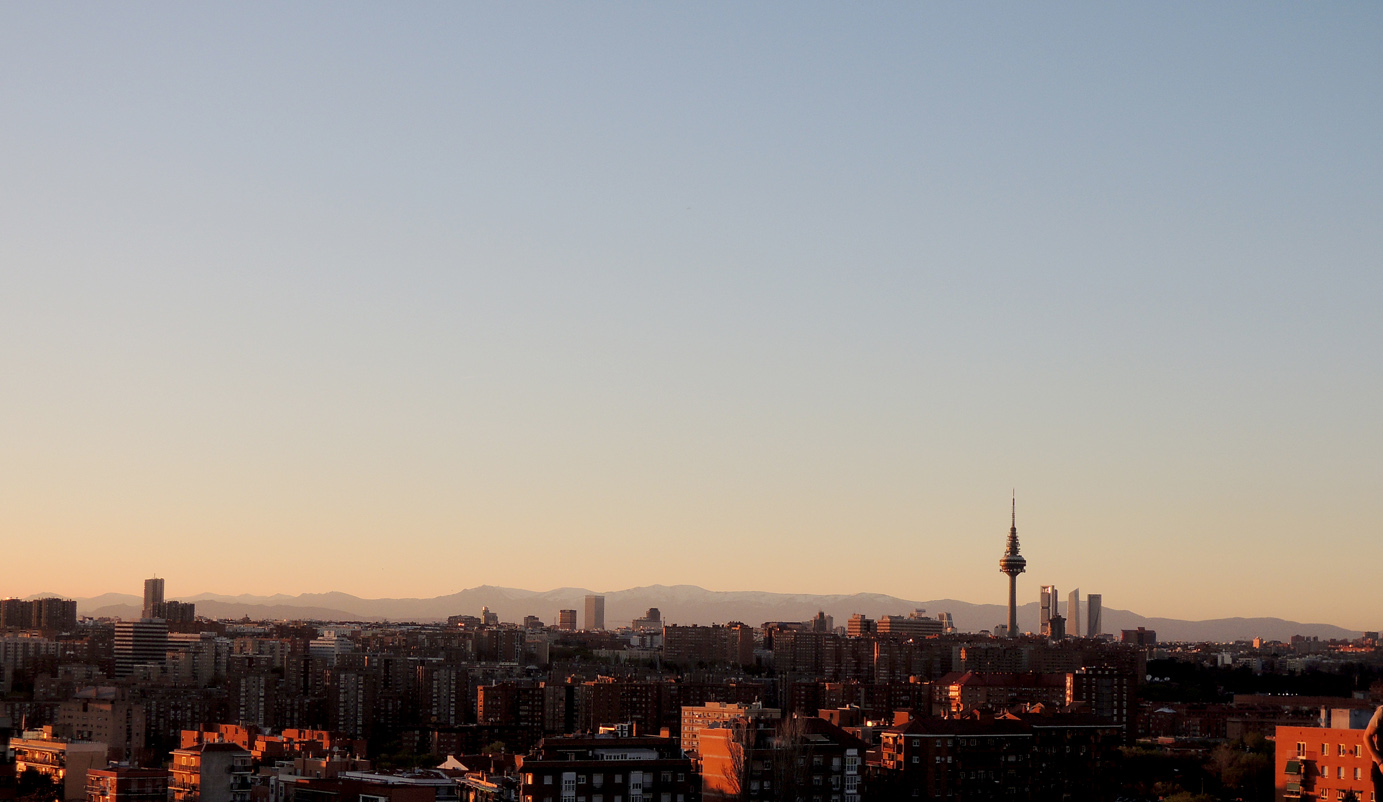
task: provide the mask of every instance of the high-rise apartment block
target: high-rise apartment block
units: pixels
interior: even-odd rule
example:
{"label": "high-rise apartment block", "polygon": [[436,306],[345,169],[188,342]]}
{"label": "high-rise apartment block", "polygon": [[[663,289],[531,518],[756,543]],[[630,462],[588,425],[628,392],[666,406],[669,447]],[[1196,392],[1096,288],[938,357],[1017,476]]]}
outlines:
{"label": "high-rise apartment block", "polygon": [[36,629],[66,632],[76,630],[76,601],[52,597],[32,600],[25,600],[14,598],[0,601],[0,628],[23,629]]}
{"label": "high-rise apartment block", "polygon": [[559,610],[557,625],[557,630],[568,631],[575,631],[577,627],[577,611],[572,608],[567,610]]}
{"label": "high-rise apartment block", "polygon": [[586,595],[585,600],[585,610],[584,629],[591,631],[601,631],[605,629],[605,597],[600,595]]}
{"label": "high-rise apartment block", "polygon": [[164,601],[165,579],[157,578],[145,579],[144,590],[142,617],[147,618],[162,618],[155,613]]}
{"label": "high-rise apartment block", "polygon": [[663,631],[663,654],[666,661],[680,666],[691,667],[699,663],[712,664],[754,665],[754,634],[752,628],[741,623],[733,622],[727,625],[698,626],[667,625]]}
{"label": "high-rise apartment block", "polygon": [[189,624],[195,622],[195,603],[187,602],[168,601],[155,604],[153,618],[163,619],[171,624]]}
{"label": "high-rise apartment block", "polygon": [[1086,631],[1087,637],[1096,638],[1102,634],[1102,594],[1089,594],[1087,600]]}

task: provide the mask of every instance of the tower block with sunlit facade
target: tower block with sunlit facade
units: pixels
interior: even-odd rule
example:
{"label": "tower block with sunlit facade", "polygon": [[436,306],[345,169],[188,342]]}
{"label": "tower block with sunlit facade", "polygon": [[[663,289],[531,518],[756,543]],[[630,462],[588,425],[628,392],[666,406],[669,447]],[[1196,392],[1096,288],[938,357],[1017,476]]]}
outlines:
{"label": "tower block with sunlit facade", "polygon": [[1026,560],[1020,554],[1018,536],[1016,526],[1016,496],[1012,503],[1012,522],[1005,552],[1000,561],[1000,571],[1009,576],[1009,597],[1007,631],[1009,637],[1018,637],[1016,580],[1018,575],[1024,572],[1026,567]]}

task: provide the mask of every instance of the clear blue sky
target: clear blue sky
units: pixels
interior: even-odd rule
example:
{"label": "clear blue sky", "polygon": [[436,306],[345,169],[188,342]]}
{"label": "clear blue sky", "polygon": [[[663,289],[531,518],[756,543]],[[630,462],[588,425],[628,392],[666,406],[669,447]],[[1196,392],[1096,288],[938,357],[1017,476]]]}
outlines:
{"label": "clear blue sky", "polygon": [[1271,615],[1377,629],[1383,593],[1383,6],[1374,3],[1234,4],[79,4],[0,4],[0,377],[0,593],[133,591],[156,570],[171,594],[342,590],[368,596],[435,595],[478,584],[609,589],[654,583],[1003,602],[1006,583],[997,568],[1016,486],[1030,600],[1042,582],[1104,594],[1106,606],[1179,617]]}

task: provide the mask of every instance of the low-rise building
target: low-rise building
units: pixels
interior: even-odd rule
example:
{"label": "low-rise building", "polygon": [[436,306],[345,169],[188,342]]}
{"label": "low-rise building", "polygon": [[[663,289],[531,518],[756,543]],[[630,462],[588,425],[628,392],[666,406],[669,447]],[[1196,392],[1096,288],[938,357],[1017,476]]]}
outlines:
{"label": "low-rise building", "polygon": [[117,767],[105,769],[93,769],[87,772],[86,791],[86,802],[167,802],[170,777],[168,770],[149,768]]}
{"label": "low-rise building", "polygon": [[881,732],[879,754],[870,786],[877,799],[929,798],[973,801],[1052,800],[1095,800],[1108,798],[1124,729],[1107,719],[1086,714],[1075,715],[1051,713],[1039,706],[1032,713],[1006,714],[998,718],[982,716],[959,719],[915,718]]}
{"label": "low-rise building", "polygon": [[9,748],[14,753],[16,772],[20,775],[31,769],[51,778],[60,789],[64,800],[84,800],[87,794],[86,781],[88,772],[94,768],[104,768],[107,763],[108,745],[103,742],[70,740],[55,736],[52,727],[45,727],[41,730],[26,730],[22,735],[9,740]]}
{"label": "low-rise building", "polygon": [[1370,776],[1372,760],[1363,740],[1363,729],[1307,727],[1276,727],[1274,775],[1275,785],[1275,801],[1282,802],[1289,800],[1341,800],[1352,792],[1360,802],[1368,802],[1372,799],[1373,785]]}
{"label": "low-rise building", "polygon": [[980,673],[967,671],[949,674],[934,684],[934,710],[948,710],[952,715],[962,715],[976,710],[996,712],[1021,704],[1043,704],[1055,707],[1065,703],[1067,696],[1067,676],[1062,674],[1012,673]]}
{"label": "low-rise building", "polygon": [[701,798],[701,780],[690,761],[671,738],[636,736],[597,735],[545,738],[535,749],[532,755],[519,759],[519,802],[574,802],[582,797],[591,802],[612,802],[618,798],[628,802],[698,802]]}
{"label": "low-rise building", "polygon": [[204,743],[192,747],[174,750],[172,754],[172,776],[170,784],[172,802],[249,802],[252,770],[252,757],[249,751],[234,743]]}

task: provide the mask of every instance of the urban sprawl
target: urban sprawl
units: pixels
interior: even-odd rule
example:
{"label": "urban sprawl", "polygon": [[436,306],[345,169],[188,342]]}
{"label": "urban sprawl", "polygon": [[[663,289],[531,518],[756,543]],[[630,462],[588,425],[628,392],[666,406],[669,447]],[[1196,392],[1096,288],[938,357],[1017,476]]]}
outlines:
{"label": "urban sprawl", "polygon": [[1026,569],[1014,523],[999,569],[1009,577],[1009,620],[979,633],[957,632],[948,615],[853,616],[841,627],[823,612],[811,620],[692,626],[666,625],[658,608],[625,626],[606,628],[603,596],[588,596],[583,610],[540,611],[511,623],[484,609],[434,623],[213,620],[197,617],[195,604],[164,599],[164,579],[147,580],[138,620],[79,619],[74,600],[0,600],[0,744],[0,800],[118,802],[696,802],[700,800],[1023,800],[1288,799],[1375,802],[1362,731],[1383,695],[1377,632],[1347,642],[1295,637],[1289,642],[1161,643],[1150,629],[1101,632],[1101,596],[1059,598],[1055,587],[1041,586],[1041,632],[1019,634],[1016,623],[1017,579]]}

